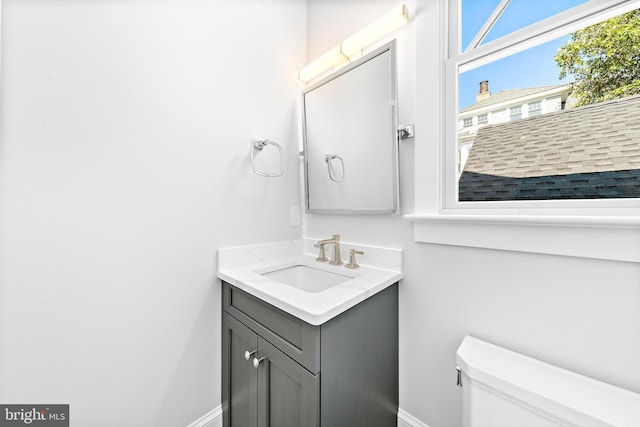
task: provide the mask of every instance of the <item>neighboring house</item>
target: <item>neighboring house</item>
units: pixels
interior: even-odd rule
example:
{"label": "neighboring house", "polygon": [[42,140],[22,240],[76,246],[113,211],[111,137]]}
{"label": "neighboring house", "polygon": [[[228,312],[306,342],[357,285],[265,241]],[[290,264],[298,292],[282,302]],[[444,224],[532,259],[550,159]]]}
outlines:
{"label": "neighboring house", "polygon": [[489,90],[488,81],[482,81],[480,85],[480,90],[476,97],[476,102],[460,110],[458,117],[459,122],[457,147],[458,157],[458,174],[462,172],[478,129],[488,125],[507,122],[557,111],[564,110],[570,85],[558,85],[528,88],[504,90],[492,95]]}
{"label": "neighboring house", "polygon": [[516,122],[493,125],[479,129],[467,162],[459,180],[459,201],[489,201],[617,198],[640,198],[640,95],[520,120]]}

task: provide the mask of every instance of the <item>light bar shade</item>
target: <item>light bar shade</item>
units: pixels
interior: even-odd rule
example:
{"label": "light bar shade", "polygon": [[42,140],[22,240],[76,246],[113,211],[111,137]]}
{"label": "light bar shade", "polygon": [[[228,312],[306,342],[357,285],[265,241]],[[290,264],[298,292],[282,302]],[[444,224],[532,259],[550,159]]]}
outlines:
{"label": "light bar shade", "polygon": [[344,55],[350,58],[355,57],[359,57],[363,48],[370,45],[381,38],[404,25],[408,20],[407,7],[403,4],[375,21],[361,30],[344,40],[341,44],[341,48]]}
{"label": "light bar shade", "polygon": [[409,18],[406,6],[402,4],[356,33],[352,35],[311,63],[299,71],[298,76],[299,80],[306,82],[326,71],[333,67],[338,67],[361,56],[362,49],[370,45],[386,35],[399,28],[407,22]]}
{"label": "light bar shade", "polygon": [[299,71],[298,76],[299,79],[304,82],[311,80],[312,78],[333,67],[342,65],[350,61],[342,52],[340,44],[327,52]]}

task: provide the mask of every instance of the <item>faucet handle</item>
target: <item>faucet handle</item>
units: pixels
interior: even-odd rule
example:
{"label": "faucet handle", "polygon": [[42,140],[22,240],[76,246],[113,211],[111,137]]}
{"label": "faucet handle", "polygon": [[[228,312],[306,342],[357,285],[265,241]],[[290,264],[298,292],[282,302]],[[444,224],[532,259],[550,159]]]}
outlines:
{"label": "faucet handle", "polygon": [[315,260],[319,262],[327,262],[328,260],[325,253],[325,249],[324,245],[320,244],[321,245],[315,245],[315,247],[319,247],[319,254],[317,258]]}
{"label": "faucet handle", "polygon": [[364,251],[357,251],[354,249],[350,249],[349,254],[350,252],[349,263],[345,265],[346,268],[355,269],[360,267],[358,263],[357,265],[356,258],[356,254],[360,255],[364,255]]}

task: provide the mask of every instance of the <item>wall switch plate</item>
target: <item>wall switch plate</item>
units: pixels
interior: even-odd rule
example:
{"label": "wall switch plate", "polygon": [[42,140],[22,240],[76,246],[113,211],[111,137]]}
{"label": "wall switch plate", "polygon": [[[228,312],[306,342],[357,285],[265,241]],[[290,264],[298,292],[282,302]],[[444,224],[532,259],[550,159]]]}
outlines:
{"label": "wall switch plate", "polygon": [[290,210],[290,221],[292,226],[299,226],[301,223],[301,211],[300,207],[296,206],[292,206]]}

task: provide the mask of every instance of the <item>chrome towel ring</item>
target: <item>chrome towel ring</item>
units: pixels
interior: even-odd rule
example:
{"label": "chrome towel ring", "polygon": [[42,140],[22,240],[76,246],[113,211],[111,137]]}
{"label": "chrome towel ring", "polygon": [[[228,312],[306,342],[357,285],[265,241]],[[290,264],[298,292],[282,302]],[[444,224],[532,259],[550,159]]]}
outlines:
{"label": "chrome towel ring", "polygon": [[[330,180],[334,182],[340,182],[344,181],[345,171],[344,162],[343,158],[336,154],[325,154],[325,162],[327,163],[327,167]],[[336,173],[331,170],[335,168],[335,165],[339,163],[334,161],[339,159],[341,172],[336,179]]]}
{"label": "chrome towel ring", "polygon": [[[250,155],[251,165],[254,173],[261,176],[268,177],[278,177],[283,175],[284,165],[284,157],[282,147],[278,144],[268,139],[252,139],[250,146]],[[268,145],[272,145],[278,149],[280,160],[280,165],[279,172],[275,173],[270,173],[258,170],[255,164],[255,156],[257,151],[261,151]]]}

